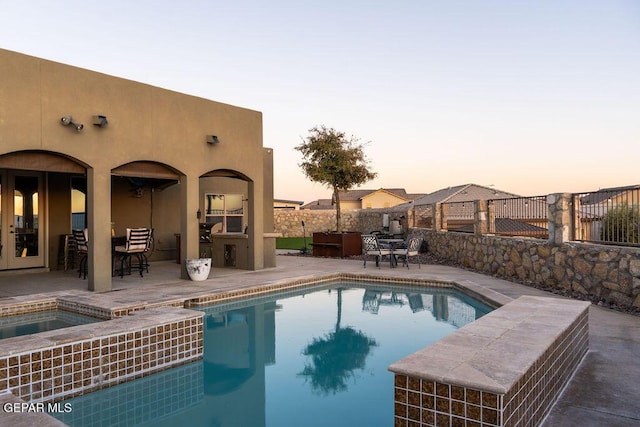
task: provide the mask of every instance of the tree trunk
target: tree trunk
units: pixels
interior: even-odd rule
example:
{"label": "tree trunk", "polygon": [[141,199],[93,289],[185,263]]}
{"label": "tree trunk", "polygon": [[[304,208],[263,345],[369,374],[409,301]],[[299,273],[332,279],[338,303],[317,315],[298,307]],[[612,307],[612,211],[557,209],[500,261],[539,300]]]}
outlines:
{"label": "tree trunk", "polygon": [[342,230],[341,229],[341,212],[339,195],[339,191],[335,186],[334,189],[334,198],[336,206],[336,230],[339,234]]}

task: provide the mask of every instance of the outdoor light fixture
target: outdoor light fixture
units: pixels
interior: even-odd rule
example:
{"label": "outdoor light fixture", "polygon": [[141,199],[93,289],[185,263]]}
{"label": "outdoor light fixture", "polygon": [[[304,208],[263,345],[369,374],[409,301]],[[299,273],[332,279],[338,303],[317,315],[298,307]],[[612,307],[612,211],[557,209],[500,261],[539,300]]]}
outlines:
{"label": "outdoor light fixture", "polygon": [[103,115],[94,115],[93,118],[93,124],[96,126],[103,128],[107,126],[108,124],[107,117]]}
{"label": "outdoor light fixture", "polygon": [[74,123],[72,117],[70,116],[63,116],[61,119],[61,124],[65,126],[72,126],[74,127],[76,131],[80,132],[83,128],[83,124]]}
{"label": "outdoor light fixture", "polygon": [[206,138],[206,142],[209,144],[214,145],[212,144],[217,144],[220,142],[217,136],[215,135],[207,135]]}

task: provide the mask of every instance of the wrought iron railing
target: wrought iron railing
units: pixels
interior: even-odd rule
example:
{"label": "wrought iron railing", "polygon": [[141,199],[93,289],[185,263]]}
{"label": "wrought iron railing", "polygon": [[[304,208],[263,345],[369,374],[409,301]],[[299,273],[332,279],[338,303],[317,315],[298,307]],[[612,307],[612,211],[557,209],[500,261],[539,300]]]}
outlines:
{"label": "wrought iron railing", "polygon": [[473,201],[467,201],[465,202],[448,202],[443,204],[443,209],[444,219],[447,225],[447,229],[453,231],[469,231],[473,232],[474,216],[475,207]]}
{"label": "wrought iron railing", "polygon": [[489,211],[494,213],[490,216],[489,227],[489,232],[493,234],[505,236],[522,236],[540,238],[548,238],[548,211],[547,196],[533,196],[529,197],[524,197],[489,200]]}
{"label": "wrought iron railing", "polygon": [[[548,209],[546,196],[536,196],[532,197],[526,197],[489,200],[487,205],[488,213],[488,233],[504,236],[524,236],[542,238],[548,238]],[[443,204],[443,214],[447,225],[447,229],[451,231],[468,232],[473,232],[475,220],[475,201],[466,201],[464,202],[449,202]]]}
{"label": "wrought iron railing", "polygon": [[[573,194],[573,219],[567,222],[571,229],[572,240],[624,246],[640,246],[640,185],[630,186]],[[521,236],[545,239],[549,238],[549,204],[547,195],[487,200],[487,233],[502,236]],[[463,202],[448,202],[441,205],[442,220],[446,230],[462,232],[474,232],[476,202],[471,201]],[[418,227],[432,228],[435,220],[435,214],[431,205],[419,207],[415,220]]]}
{"label": "wrought iron railing", "polygon": [[574,227],[575,240],[605,244],[610,244],[630,246],[640,246],[640,186],[600,190],[588,193],[579,193],[574,195]]}

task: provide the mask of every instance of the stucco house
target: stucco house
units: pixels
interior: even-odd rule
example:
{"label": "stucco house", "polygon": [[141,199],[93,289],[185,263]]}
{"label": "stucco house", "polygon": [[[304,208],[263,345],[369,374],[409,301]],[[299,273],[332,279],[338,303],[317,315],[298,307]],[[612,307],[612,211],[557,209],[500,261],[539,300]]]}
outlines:
{"label": "stucco house", "polygon": [[[86,227],[89,237],[88,260],[88,289],[98,291],[110,290],[112,281],[112,237],[124,235],[127,228],[146,227],[154,229],[154,249],[150,260],[198,258],[203,252],[200,235],[201,224],[219,224],[220,232],[204,243],[210,251],[215,265],[223,266],[225,251],[234,251],[234,267],[254,270],[275,265],[275,237],[273,232],[273,154],[271,149],[263,147],[262,114],[257,111],[225,104],[10,51],[0,49],[0,182],[1,188],[0,271],[31,269],[56,270],[61,237],[80,225]],[[181,277],[187,278],[183,264]]]}
{"label": "stucco house", "polygon": [[[341,211],[342,210],[369,209],[393,207],[411,201],[424,195],[422,194],[408,194],[404,188],[381,188],[379,189],[360,189],[344,191],[339,193]],[[332,199],[320,199],[304,205],[301,209],[335,209]]]}
{"label": "stucco house", "polygon": [[280,199],[274,199],[274,209],[285,210],[299,210],[304,203],[304,202],[300,201]]}
{"label": "stucco house", "polygon": [[516,198],[521,196],[494,188],[471,183],[443,188],[418,198],[407,204],[398,206],[405,209],[409,208],[414,209],[416,226],[425,227],[430,228],[433,214],[431,210],[434,205],[438,203],[449,203],[456,204],[449,207],[448,214],[448,224],[452,229],[456,229],[472,223],[474,210],[473,203],[463,203],[466,202],[472,202],[476,200],[486,200]]}

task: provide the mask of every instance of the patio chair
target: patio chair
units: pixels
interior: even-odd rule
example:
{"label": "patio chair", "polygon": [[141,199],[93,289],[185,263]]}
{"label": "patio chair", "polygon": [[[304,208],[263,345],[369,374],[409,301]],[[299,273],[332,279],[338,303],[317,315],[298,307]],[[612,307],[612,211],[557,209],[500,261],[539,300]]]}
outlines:
{"label": "patio chair", "polygon": [[406,247],[394,249],[393,252],[397,259],[402,259],[405,266],[409,269],[409,257],[417,257],[418,261],[418,265],[420,269],[420,264],[419,251],[422,244],[423,239],[420,237],[412,237],[407,240]]}
{"label": "patio chair", "polygon": [[381,259],[385,256],[389,257],[391,264],[392,251],[387,248],[383,248],[378,241],[376,235],[368,234],[364,234],[361,236],[362,242],[362,249],[364,264],[364,268],[366,268],[367,257],[371,255],[375,256],[376,265],[379,269]]}
{"label": "patio chair", "polygon": [[117,246],[115,248],[115,253],[121,257],[119,270],[121,278],[124,276],[125,264],[128,269],[129,274],[131,274],[132,266],[132,258],[134,255],[137,259],[137,268],[142,278],[145,268],[148,273],[148,263],[146,257],[146,253],[149,249],[151,232],[150,228],[127,228],[126,236],[127,238],[125,245]]}
{"label": "patio chair", "polygon": [[87,264],[88,246],[87,229],[83,230],[72,230],[72,235],[75,242],[75,246],[79,261],[78,277],[80,277],[84,274],[83,279],[86,279],[87,272],[88,268]]}

